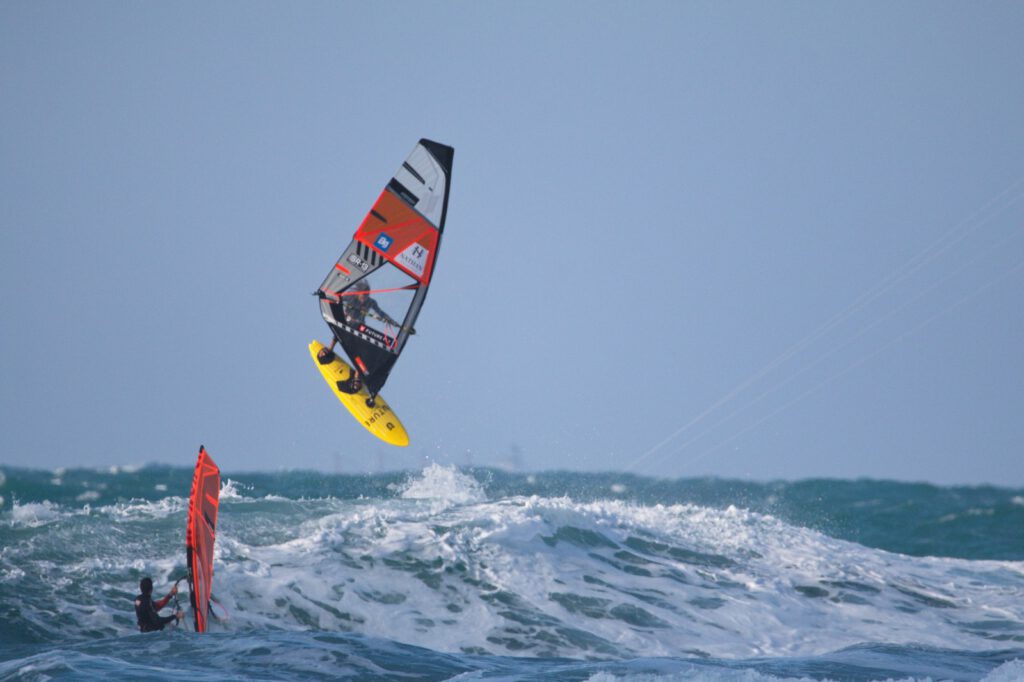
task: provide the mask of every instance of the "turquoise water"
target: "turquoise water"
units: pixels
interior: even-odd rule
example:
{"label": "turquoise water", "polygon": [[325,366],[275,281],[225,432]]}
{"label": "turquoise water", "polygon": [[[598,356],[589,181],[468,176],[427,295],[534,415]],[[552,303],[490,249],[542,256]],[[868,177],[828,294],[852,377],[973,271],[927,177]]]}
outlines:
{"label": "turquoise water", "polygon": [[223,619],[202,636],[183,628],[143,635],[135,631],[131,600],[142,575],[152,575],[160,593],[184,573],[185,504],[191,480],[189,468],[46,471],[0,468],[0,678],[277,679],[349,677],[358,679],[779,680],[1024,680],[1024,490],[993,487],[947,487],[868,480],[755,483],[705,479],[662,480],[614,474],[549,473],[515,474],[492,470],[459,470],[435,465],[422,471],[372,475],[225,472],[213,587]]}

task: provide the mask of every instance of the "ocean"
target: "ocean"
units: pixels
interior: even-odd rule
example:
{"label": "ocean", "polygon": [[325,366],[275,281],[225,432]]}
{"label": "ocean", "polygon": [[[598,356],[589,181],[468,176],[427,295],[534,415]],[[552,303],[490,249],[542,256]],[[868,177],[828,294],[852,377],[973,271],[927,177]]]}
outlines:
{"label": "ocean", "polygon": [[215,620],[209,633],[197,634],[186,624],[148,635],[137,632],[132,604],[141,576],[152,575],[158,598],[185,572],[184,536],[191,467],[33,470],[0,466],[0,679],[253,679],[707,681],[848,680],[1024,680],[1024,488],[952,487],[873,480],[817,480],[759,483],[712,479],[667,480],[611,473],[542,472],[530,474],[434,465],[419,471],[358,475],[305,472],[251,473],[223,471],[214,574]]}

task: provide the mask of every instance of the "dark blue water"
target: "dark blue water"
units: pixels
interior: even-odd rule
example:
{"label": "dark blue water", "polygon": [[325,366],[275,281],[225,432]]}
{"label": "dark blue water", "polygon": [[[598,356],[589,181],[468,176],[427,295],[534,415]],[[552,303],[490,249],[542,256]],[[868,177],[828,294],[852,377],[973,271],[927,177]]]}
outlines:
{"label": "dark blue water", "polygon": [[993,487],[942,487],[881,481],[816,480],[766,484],[706,479],[666,481],[616,474],[544,473],[528,474],[432,467],[420,472],[349,476],[303,472],[250,474],[225,471],[214,580],[222,620],[201,636],[184,627],[145,635],[135,632],[131,600],[143,575],[152,575],[160,593],[184,573],[185,506],[192,470],[160,467],[113,471],[0,469],[0,678],[267,679],[324,678],[384,679],[751,680],[1024,680],[1024,490]]}

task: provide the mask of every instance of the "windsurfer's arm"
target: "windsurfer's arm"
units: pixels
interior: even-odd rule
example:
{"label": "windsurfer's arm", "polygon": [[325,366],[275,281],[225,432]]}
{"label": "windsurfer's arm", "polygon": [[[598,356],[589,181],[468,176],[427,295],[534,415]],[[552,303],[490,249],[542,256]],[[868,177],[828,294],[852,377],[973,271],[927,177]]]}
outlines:
{"label": "windsurfer's arm", "polygon": [[156,611],[158,611],[164,608],[172,597],[177,594],[178,590],[177,585],[174,585],[171,590],[164,598],[157,602],[154,602],[154,607]]}
{"label": "windsurfer's arm", "polygon": [[365,311],[361,309],[358,301],[354,301],[349,298],[345,298],[342,303],[342,312],[346,323],[352,326],[356,326],[362,322],[365,315]]}
{"label": "windsurfer's arm", "polygon": [[400,324],[392,318],[385,312],[383,310],[375,300],[370,300],[370,308],[374,313],[374,317],[387,324],[394,326],[400,326]]}

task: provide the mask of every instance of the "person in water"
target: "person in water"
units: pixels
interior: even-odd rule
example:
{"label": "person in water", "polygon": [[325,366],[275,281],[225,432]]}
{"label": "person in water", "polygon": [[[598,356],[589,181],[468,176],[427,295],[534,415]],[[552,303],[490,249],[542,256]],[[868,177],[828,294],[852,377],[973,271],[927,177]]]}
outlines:
{"label": "person in water", "polygon": [[172,596],[176,595],[178,591],[177,585],[173,586],[170,592],[162,599],[156,602],[152,600],[153,583],[151,577],[144,577],[140,582],[141,593],[136,597],[134,602],[138,626],[141,632],[150,632],[163,630],[166,625],[176,619],[180,621],[184,616],[184,612],[179,609],[169,616],[160,616],[158,612],[167,605]]}
{"label": "person in water", "polygon": [[[346,293],[342,298],[342,307],[344,320],[347,325],[357,329],[365,324],[367,314],[393,327],[401,327],[400,323],[389,316],[370,295],[370,288],[366,279],[361,279],[354,284],[350,293]],[[337,382],[338,389],[345,393],[352,394],[358,393],[362,387],[362,376],[358,367],[354,367],[349,378],[344,381]],[[318,352],[318,359],[323,365],[332,362],[335,356],[333,349],[337,342],[337,338],[332,338],[331,344]],[[415,328],[409,328],[409,334],[416,334]]]}

